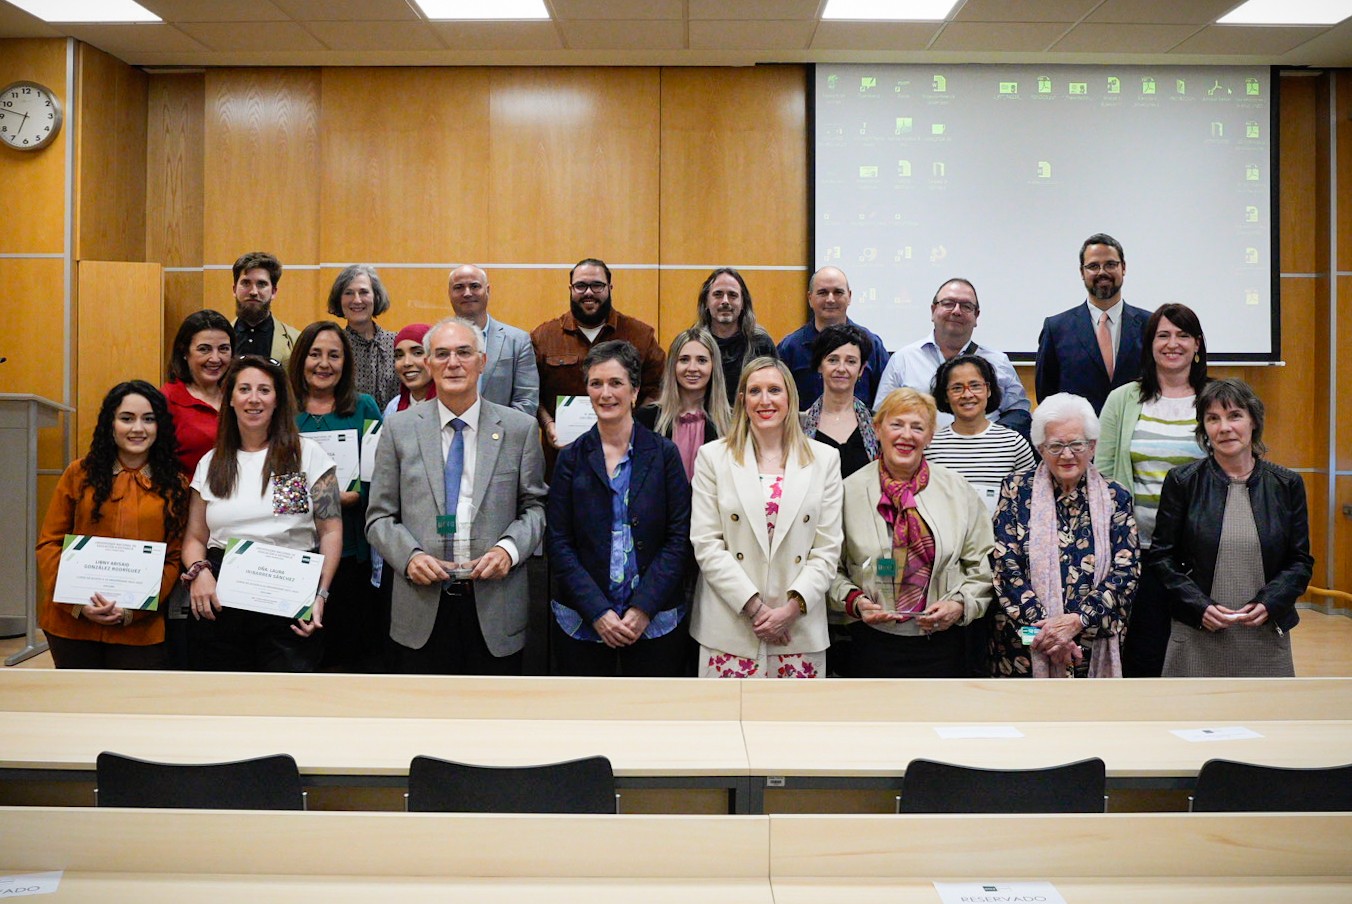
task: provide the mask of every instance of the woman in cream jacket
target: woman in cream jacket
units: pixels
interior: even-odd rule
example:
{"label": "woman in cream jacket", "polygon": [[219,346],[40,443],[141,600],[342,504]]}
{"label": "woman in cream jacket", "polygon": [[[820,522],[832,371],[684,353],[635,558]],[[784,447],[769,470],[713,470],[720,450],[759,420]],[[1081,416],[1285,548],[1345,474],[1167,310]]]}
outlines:
{"label": "woman in cream jacket", "polygon": [[844,485],[844,548],[840,572],[830,587],[830,604],[850,616],[853,677],[963,677],[972,670],[964,628],[980,619],[993,597],[990,555],[995,543],[989,513],[973,488],[957,473],[925,460],[924,452],[935,432],[936,408],[931,396],[902,387],[887,395],[874,418],[882,456],[852,475]]}
{"label": "woman in cream jacket", "polygon": [[700,677],[824,677],[827,645],[826,592],[835,573],[840,552],[842,485],[837,451],[806,438],[799,423],[795,383],[784,365],[771,357],[754,359],[743,371],[734,404],[733,425],[727,438],[700,447],[694,473],[691,539],[701,572],[696,591],[690,633],[700,643],[699,670]]}

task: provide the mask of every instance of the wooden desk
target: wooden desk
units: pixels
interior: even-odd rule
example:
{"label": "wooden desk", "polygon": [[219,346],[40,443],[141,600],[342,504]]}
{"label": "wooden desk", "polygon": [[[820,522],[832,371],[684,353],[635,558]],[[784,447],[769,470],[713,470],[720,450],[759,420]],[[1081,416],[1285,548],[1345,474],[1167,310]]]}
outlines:
{"label": "wooden desk", "polygon": [[421,754],[488,765],[523,765],[601,754],[610,758],[621,787],[712,787],[728,791],[734,810],[744,806],[747,766],[739,721],[740,689],[732,682],[542,678],[502,678],[45,671],[0,672],[0,769],[13,778],[31,778],[35,769],[49,777],[88,778],[99,753],[106,750],[167,762],[213,762],[284,752],[295,757],[307,784],[403,785],[411,758]]}
{"label": "wooden desk", "polygon": [[[1191,787],[1203,762],[1218,757],[1282,766],[1333,765],[1352,761],[1352,678],[1264,680],[1233,679],[1080,681],[854,681],[794,682],[746,682],[742,691],[742,722],[752,776],[765,776],[773,788],[898,787],[909,760],[920,757],[985,768],[1032,768],[1097,756],[1105,761],[1111,787]],[[1243,725],[1263,735],[1260,739],[1197,743],[1170,734],[1173,729]],[[1019,729],[1023,738],[954,740],[940,738],[936,726],[1006,725]],[[752,779],[752,813],[761,811],[765,783]]]}
{"label": "wooden desk", "polygon": [[547,816],[22,808],[0,808],[0,872],[7,874],[65,870],[58,893],[42,901],[79,902],[135,901],[139,904],[168,904],[251,901],[330,902],[472,901],[499,904],[536,901],[588,904],[688,904],[692,901],[772,904],[768,874],[768,820],[764,817]]}
{"label": "wooden desk", "polygon": [[1235,904],[1346,904],[1352,896],[1352,813],[1328,814],[1120,814],[1056,816],[770,816],[771,877],[776,904],[936,904],[933,881],[1051,881],[1069,904]]}

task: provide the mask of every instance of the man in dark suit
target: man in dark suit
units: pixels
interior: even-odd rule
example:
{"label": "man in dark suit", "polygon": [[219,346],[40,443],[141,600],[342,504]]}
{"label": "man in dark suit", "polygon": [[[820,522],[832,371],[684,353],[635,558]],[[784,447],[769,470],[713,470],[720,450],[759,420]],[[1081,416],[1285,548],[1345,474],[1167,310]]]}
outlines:
{"label": "man in dark suit", "polygon": [[544,527],[543,457],[534,417],[479,397],[477,386],[486,359],[483,333],[470,321],[449,318],[433,326],[426,336],[427,359],[437,388],[437,401],[413,406],[390,417],[383,429],[377,454],[366,523],[368,539],[395,571],[390,630],[399,670],[408,673],[453,674],[521,674],[527,618],[527,578],[521,563],[540,543]]}
{"label": "man in dark suit", "polygon": [[1120,243],[1110,235],[1098,233],[1085,240],[1080,251],[1080,270],[1088,295],[1085,303],[1046,319],[1040,336],[1036,364],[1035,387],[1039,401],[1059,392],[1074,393],[1087,399],[1096,413],[1100,412],[1111,390],[1139,379],[1144,330],[1151,312],[1125,304],[1121,295],[1126,269],[1125,255]]}

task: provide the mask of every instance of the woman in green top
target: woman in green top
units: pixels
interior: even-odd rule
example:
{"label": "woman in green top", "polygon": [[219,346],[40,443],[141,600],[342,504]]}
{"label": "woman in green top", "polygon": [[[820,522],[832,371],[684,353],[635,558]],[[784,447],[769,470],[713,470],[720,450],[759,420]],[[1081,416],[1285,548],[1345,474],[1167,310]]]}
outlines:
{"label": "woman in green top", "polygon": [[[365,535],[364,524],[369,487],[354,474],[339,474],[343,528],[343,553],[325,610],[325,654],[321,668],[332,671],[379,671],[383,641],[378,603],[370,581],[371,568],[370,551]],[[372,396],[357,392],[351,344],[344,330],[334,321],[320,321],[307,326],[299,336],[289,361],[289,379],[297,401],[297,427],[302,434],[352,431],[349,440],[359,449],[366,422],[382,420],[379,408]]]}
{"label": "woman in green top", "polygon": [[[1196,439],[1195,398],[1208,381],[1205,340],[1197,315],[1185,305],[1169,302],[1155,311],[1146,324],[1140,380],[1120,387],[1109,394],[1101,414],[1101,433],[1094,464],[1105,477],[1116,481],[1132,492],[1141,550],[1150,548],[1162,484],[1169,470],[1205,456]],[[1122,653],[1124,677],[1159,677],[1171,629],[1168,600],[1156,578],[1143,568]]]}

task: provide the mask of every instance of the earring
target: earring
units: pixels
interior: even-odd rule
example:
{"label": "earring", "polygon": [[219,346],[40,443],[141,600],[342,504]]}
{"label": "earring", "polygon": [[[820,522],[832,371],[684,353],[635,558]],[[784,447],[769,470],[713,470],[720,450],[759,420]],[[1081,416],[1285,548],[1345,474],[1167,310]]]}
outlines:
{"label": "earring", "polygon": [[1194,363],[1200,363],[1200,354],[1195,352],[1194,356],[1194,360],[1193,358]]}

